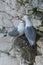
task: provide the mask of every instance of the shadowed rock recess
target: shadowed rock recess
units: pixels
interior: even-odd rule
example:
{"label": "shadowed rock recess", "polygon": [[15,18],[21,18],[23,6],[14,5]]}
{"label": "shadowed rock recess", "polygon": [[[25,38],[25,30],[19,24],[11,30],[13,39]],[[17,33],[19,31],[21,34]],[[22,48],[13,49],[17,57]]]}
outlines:
{"label": "shadowed rock recess", "polygon": [[[0,0],[0,65],[43,65],[43,0]],[[30,18],[34,27],[36,30],[37,35],[36,38],[36,46],[33,48],[30,46],[28,41],[25,36],[26,35],[23,35],[17,38],[13,37],[11,37],[6,33],[10,31],[14,28],[15,25],[17,27],[20,21],[20,20],[24,15],[28,15]]]}

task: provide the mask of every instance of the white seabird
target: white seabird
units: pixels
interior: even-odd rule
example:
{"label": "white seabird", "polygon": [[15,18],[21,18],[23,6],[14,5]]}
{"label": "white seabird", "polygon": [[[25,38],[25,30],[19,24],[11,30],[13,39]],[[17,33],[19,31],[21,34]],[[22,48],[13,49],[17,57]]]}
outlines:
{"label": "white seabird", "polygon": [[34,46],[35,45],[36,35],[36,31],[34,27],[32,26],[32,22],[31,21],[27,15],[25,15],[22,19],[24,22],[25,20],[25,35],[31,46]]}
{"label": "white seabird", "polygon": [[18,25],[18,27],[14,27],[14,29],[12,31],[8,32],[8,35],[12,37],[16,37],[20,36],[24,34],[24,24],[21,20]]}

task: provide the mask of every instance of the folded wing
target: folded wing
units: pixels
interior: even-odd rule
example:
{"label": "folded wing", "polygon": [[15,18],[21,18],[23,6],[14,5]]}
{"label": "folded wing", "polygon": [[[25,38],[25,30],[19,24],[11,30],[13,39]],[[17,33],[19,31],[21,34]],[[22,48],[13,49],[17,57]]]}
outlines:
{"label": "folded wing", "polygon": [[36,35],[36,31],[33,27],[32,25],[31,27],[27,27],[25,30],[25,35],[27,38],[31,46],[34,45],[35,45]]}

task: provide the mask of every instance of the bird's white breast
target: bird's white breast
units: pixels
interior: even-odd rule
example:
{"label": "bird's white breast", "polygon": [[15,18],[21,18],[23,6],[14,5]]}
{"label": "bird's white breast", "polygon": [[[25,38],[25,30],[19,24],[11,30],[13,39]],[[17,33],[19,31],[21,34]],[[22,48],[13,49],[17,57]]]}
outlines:
{"label": "bird's white breast", "polygon": [[32,23],[28,20],[26,23],[26,28],[28,25],[28,27],[32,26]]}
{"label": "bird's white breast", "polygon": [[23,34],[24,32],[24,25],[21,21],[18,26],[18,30],[20,34]]}

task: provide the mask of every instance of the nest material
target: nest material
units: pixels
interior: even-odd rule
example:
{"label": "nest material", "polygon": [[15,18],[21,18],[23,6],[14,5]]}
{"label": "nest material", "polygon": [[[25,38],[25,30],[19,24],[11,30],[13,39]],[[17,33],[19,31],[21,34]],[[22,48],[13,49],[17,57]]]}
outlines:
{"label": "nest material", "polygon": [[26,60],[25,63],[27,61],[31,63],[33,63],[35,58],[35,56],[37,52],[37,48],[35,46],[34,50],[29,44],[29,43],[26,38],[24,34],[23,36],[21,36],[14,41],[14,47],[19,47],[21,53],[21,57],[25,59]]}

